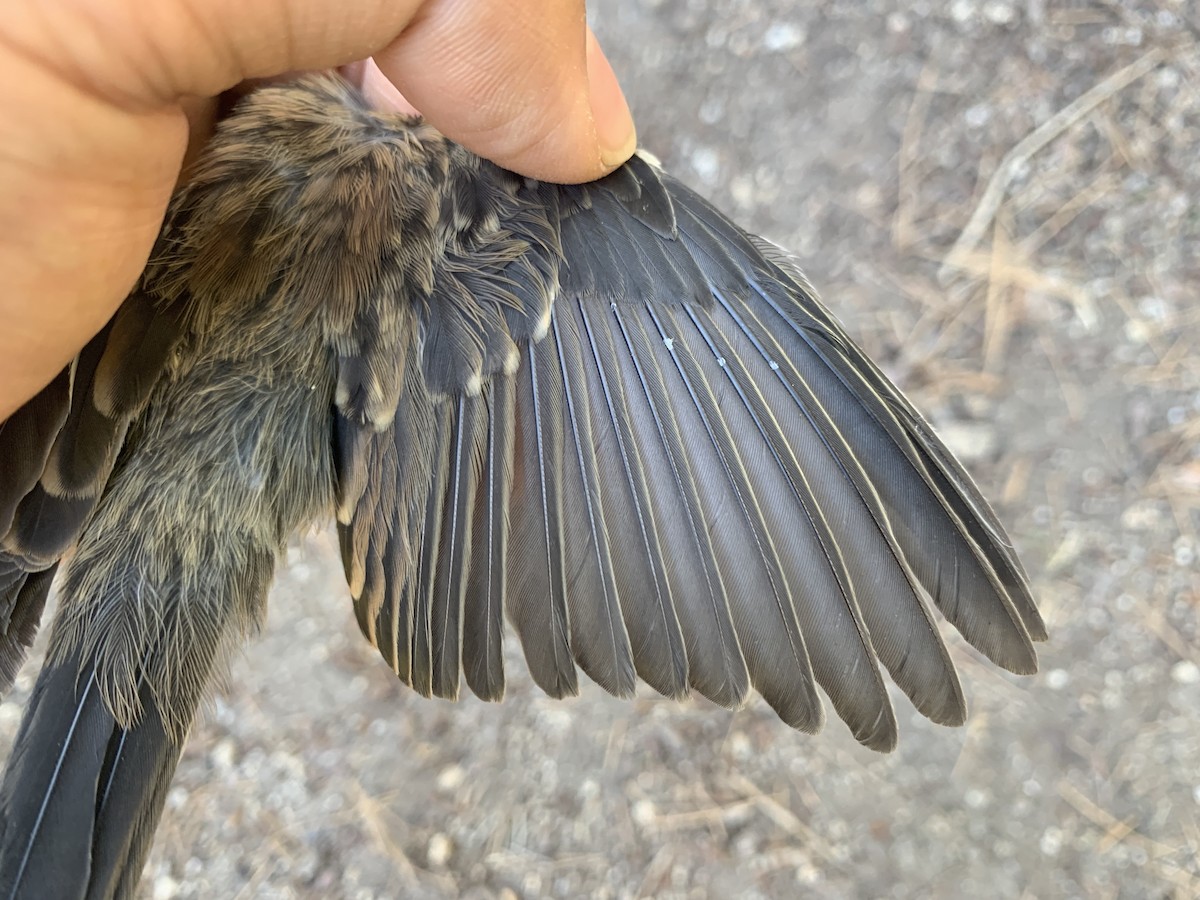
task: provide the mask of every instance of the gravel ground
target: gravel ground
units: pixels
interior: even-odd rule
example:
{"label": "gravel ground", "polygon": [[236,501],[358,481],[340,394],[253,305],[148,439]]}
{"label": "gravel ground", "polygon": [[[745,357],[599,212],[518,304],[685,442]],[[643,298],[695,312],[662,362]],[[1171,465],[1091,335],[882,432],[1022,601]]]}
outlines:
{"label": "gravel ground", "polygon": [[[1200,653],[1197,649],[1200,543],[1200,305],[1200,18],[1190,0],[871,2],[605,0],[592,3],[594,22],[627,88],[645,146],[745,226],[795,250],[844,323],[923,407],[975,472],[1020,546],[1052,633],[1035,678],[999,674],[959,641],[953,647],[972,709],[968,726],[954,731],[927,724],[898,696],[902,746],[887,757],[860,748],[836,720],[817,738],[790,732],[760,701],[733,715],[701,702],[678,707],[646,692],[627,705],[590,686],[576,702],[552,702],[535,692],[511,646],[509,699],[500,706],[422,700],[400,685],[356,631],[332,539],[322,532],[294,545],[274,591],[269,625],[196,728],[180,768],[143,886],[148,898],[924,897],[1200,897]],[[0,750],[9,744],[35,670],[31,665],[0,711]]]}

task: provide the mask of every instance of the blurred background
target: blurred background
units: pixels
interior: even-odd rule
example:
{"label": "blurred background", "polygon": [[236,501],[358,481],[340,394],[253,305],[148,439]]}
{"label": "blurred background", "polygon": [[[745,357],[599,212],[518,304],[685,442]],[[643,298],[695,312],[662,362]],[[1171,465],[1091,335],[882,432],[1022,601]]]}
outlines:
{"label": "blurred background", "polygon": [[[424,701],[397,682],[355,627],[333,540],[324,532],[294,544],[273,594],[269,624],[192,734],[143,883],[146,898],[392,898],[1200,897],[1200,651],[1198,641],[1200,461],[1200,11],[1189,0],[955,0],[951,2],[592,0],[592,19],[630,98],[644,146],[741,224],[796,252],[837,316],[927,414],[981,482],[1021,550],[1052,634],[1037,677],[1009,678],[952,638],[972,712],[967,727],[953,731],[924,722],[898,693],[901,748],[885,757],[860,748],[835,718],[818,738],[790,732],[759,700],[733,715],[701,701],[678,707],[645,690],[629,705],[589,685],[577,701],[553,702],[534,691],[512,640],[505,704]],[[10,743],[36,667],[26,665],[17,691],[0,706],[0,750]]]}

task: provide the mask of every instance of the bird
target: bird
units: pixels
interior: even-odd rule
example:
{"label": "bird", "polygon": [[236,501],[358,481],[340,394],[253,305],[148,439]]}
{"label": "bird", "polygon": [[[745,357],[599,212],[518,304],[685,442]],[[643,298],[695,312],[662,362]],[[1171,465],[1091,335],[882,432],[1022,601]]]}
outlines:
{"label": "bird", "polygon": [[885,671],[922,715],[949,726],[964,723],[967,705],[934,610],[999,668],[1032,674],[1046,630],[1012,541],[979,489],[923,417],[848,335],[787,252],[744,231],[641,152],[600,181],[570,187],[527,179],[479,158],[416,117],[374,110],[355,86],[329,72],[252,90],[222,123],[188,179],[174,194],[143,274],[111,320],[49,385],[0,425],[0,691],[9,689],[35,635],[54,580],[58,599],[47,651],[0,783],[0,897],[132,897],[184,742],[208,685],[264,620],[267,594],[283,546],[295,532],[334,518],[357,625],[398,677],[422,696],[503,698],[505,622],[520,640],[531,679],[553,698],[576,694],[581,672],[616,696],[631,697],[639,679],[670,699],[696,693],[734,709],[757,691],[789,727],[816,734],[826,718],[820,691],[862,745],[888,752],[898,737]]}

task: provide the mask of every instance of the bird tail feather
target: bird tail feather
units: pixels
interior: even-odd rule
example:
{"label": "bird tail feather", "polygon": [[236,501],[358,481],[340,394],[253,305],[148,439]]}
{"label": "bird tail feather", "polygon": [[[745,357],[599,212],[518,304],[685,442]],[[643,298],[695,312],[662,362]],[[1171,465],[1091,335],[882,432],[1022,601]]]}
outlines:
{"label": "bird tail feather", "polygon": [[[248,541],[202,570],[202,586],[184,603],[182,582],[168,578],[153,588],[126,575],[133,553],[125,559],[84,542],[63,584],[52,644],[21,723],[0,787],[0,900],[59,898],[102,899],[135,897],[143,865],[186,737],[212,675],[255,619],[252,610],[262,608],[272,573],[274,552]],[[131,629],[95,626],[114,607],[138,624],[133,641],[118,636]],[[197,596],[225,597],[229,602],[209,604],[205,615],[197,618]],[[154,606],[138,609],[128,593],[138,589],[142,599],[156,598]],[[178,565],[165,564],[162,575],[176,572]]]}
{"label": "bird tail feather", "polygon": [[[122,728],[105,703],[97,681],[95,661],[83,659],[79,651],[44,666],[16,740],[0,792],[0,896],[6,900],[25,898],[104,898],[133,896],[182,746],[182,735],[166,725],[148,685],[142,685],[142,716],[132,728]],[[178,722],[181,710],[172,710],[173,722]]]}

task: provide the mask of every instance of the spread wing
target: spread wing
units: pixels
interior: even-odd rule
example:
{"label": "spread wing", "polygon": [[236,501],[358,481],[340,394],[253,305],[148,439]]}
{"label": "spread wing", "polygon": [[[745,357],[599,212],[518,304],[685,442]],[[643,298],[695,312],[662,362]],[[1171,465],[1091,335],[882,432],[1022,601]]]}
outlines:
{"label": "spread wing", "polygon": [[[860,741],[881,750],[895,745],[896,725],[880,666],[928,718],[953,725],[965,717],[963,694],[935,621],[934,606],[992,662],[1017,673],[1036,669],[1033,641],[1046,638],[1023,571],[999,522],[968,476],[912,406],[852,342],[790,261],[769,244],[745,234],[699,197],[639,157],[595,185],[560,187],[527,182],[463,155],[441,216],[458,232],[413,318],[408,341],[381,347],[362,322],[360,349],[341,359],[335,431],[341,546],[361,628],[401,678],[423,694],[456,697],[462,673],[475,694],[493,700],[503,695],[502,620],[513,623],[534,680],[554,697],[577,691],[577,667],[614,694],[629,695],[638,676],[668,697],[695,690],[725,706],[738,706],[753,687],[793,727],[815,732],[824,720],[818,685]],[[367,409],[390,362],[395,415]]]}

